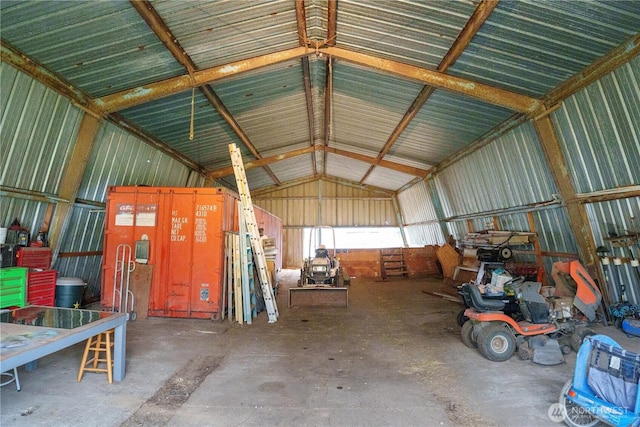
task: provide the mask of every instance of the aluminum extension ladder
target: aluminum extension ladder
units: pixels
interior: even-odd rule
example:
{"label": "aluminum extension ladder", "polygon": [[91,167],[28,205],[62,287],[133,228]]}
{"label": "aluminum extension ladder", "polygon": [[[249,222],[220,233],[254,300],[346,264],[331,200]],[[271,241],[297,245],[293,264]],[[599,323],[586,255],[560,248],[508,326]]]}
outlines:
{"label": "aluminum extension ladder", "polygon": [[259,231],[251,198],[248,186],[244,167],[240,150],[239,150],[234,143],[228,145],[242,209],[239,215],[243,215],[249,236],[255,260],[266,309],[270,323],[276,322],[279,315],[271,282],[268,272],[265,255],[260,240]]}

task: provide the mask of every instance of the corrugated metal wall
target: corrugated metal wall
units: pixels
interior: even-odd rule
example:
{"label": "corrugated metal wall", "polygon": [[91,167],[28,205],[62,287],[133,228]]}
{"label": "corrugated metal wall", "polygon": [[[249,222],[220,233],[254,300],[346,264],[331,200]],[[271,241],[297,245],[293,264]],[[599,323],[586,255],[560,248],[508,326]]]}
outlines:
{"label": "corrugated metal wall", "polygon": [[[531,212],[533,225],[537,233],[545,269],[548,275],[554,262],[577,256],[577,245],[571,232],[567,214],[556,199],[557,190],[532,123],[526,122],[438,172],[433,180],[450,234],[458,240],[470,230],[479,231],[494,223],[501,229],[528,231],[531,227],[527,213]],[[558,139],[571,174],[571,178],[579,197],[597,196],[637,187],[640,182],[640,59],[636,58],[568,98],[552,115]],[[632,234],[640,231],[640,197],[629,197],[616,200],[584,204],[592,229],[595,244],[607,246],[613,256],[623,258],[623,264],[608,271],[613,302],[620,300],[619,283],[627,284],[627,297],[633,303],[640,303],[640,270],[632,268],[627,261],[640,255],[640,241],[629,251],[629,247],[617,247],[613,234]],[[416,211],[420,202],[411,199],[416,197],[430,203],[424,183],[419,183],[397,195],[407,222],[424,220]],[[438,244],[437,237],[432,236],[428,244]]]}
{"label": "corrugated metal wall", "polygon": [[411,247],[417,247],[436,244],[441,245],[445,243],[445,238],[442,232],[435,208],[428,190],[426,182],[422,181],[402,192],[397,195],[399,205],[401,208],[404,225],[404,230],[408,245]]}
{"label": "corrugated metal wall", "polygon": [[1,130],[0,145],[0,185],[13,189],[27,190],[20,198],[7,197],[8,193],[3,191],[0,197],[0,226],[8,227],[16,217],[22,226],[29,229],[34,233],[39,231],[43,224],[45,213],[50,203],[38,200],[49,199],[52,203],[58,193],[60,181],[75,142],[83,112],[72,105],[67,99],[4,62],[0,62],[0,85],[2,92],[0,99],[0,126]]}
{"label": "corrugated metal wall", "polygon": [[391,194],[380,191],[368,190],[364,188],[325,180],[317,180],[282,189],[252,195],[252,199],[255,204],[283,219],[284,223],[283,242],[285,252],[283,256],[283,267],[300,267],[303,258],[302,240],[302,228],[319,225],[372,227],[383,226],[398,226],[397,219]]}
{"label": "corrugated metal wall", "polygon": [[252,196],[254,202],[268,211],[281,218],[285,218],[285,227],[306,227],[318,225],[345,226],[397,226],[397,220],[393,206],[391,194],[376,194],[360,188],[322,180],[302,184],[284,189]]}
{"label": "corrugated metal wall", "polygon": [[62,257],[58,258],[55,268],[64,276],[80,277],[90,284],[85,295],[98,296],[100,291],[102,256],[88,255],[69,257],[64,257],[64,253],[69,254],[101,252],[104,232],[104,212],[102,208],[95,208],[106,203],[107,190],[109,186],[120,185],[171,186],[183,187],[188,183],[190,169],[186,166],[111,123],[103,122],[97,136],[77,197],[93,203],[84,205],[76,204],[73,210],[72,217],[65,235],[62,239],[60,250]]}
{"label": "corrugated metal wall", "polygon": [[445,217],[454,217],[550,201],[557,191],[532,124],[528,122],[510,131],[446,168],[437,174],[435,178],[436,187],[441,199]]}
{"label": "corrugated metal wall", "polygon": [[640,184],[640,57],[636,57],[606,76],[565,100],[560,108],[553,113],[552,117],[558,137],[568,163],[573,182],[578,193],[586,193]]}
{"label": "corrugated metal wall", "polygon": [[[0,225],[7,226],[16,218],[34,234],[43,226],[49,205],[57,203],[60,183],[74,148],[80,123],[84,113],[62,96],[4,62],[0,62],[0,83],[3,93],[1,98],[0,121],[2,136],[0,140],[1,163],[0,184],[4,187],[0,199]],[[193,175],[188,167],[111,123],[102,122],[77,195],[82,202],[74,205],[68,227],[61,239],[60,256],[54,266],[60,276],[80,277],[90,285],[86,295],[96,295],[100,292],[101,257],[104,223],[104,205],[108,185],[121,185],[184,186],[190,184],[203,184],[204,180],[197,174]]]}
{"label": "corrugated metal wall", "polygon": [[[640,185],[640,57],[636,57],[608,75],[568,98],[552,115],[559,141],[568,164],[571,177],[577,192],[584,196],[596,195],[626,187]],[[604,245],[611,252],[609,256],[631,259],[630,247],[620,246],[613,235],[626,235],[640,232],[640,197],[633,197],[609,201],[585,204],[596,246]],[[610,266],[609,277],[612,298],[614,302],[620,299],[620,283],[625,282],[628,300],[634,303],[640,303],[640,270],[631,267],[627,261],[620,266]],[[638,256],[640,241],[632,248],[634,258]]]}

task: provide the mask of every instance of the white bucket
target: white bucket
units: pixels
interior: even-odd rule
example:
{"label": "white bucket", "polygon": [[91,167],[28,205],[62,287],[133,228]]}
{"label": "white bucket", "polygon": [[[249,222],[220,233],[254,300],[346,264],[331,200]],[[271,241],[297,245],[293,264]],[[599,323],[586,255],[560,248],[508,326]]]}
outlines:
{"label": "white bucket", "polygon": [[0,244],[5,244],[6,240],[7,233],[8,229],[3,227],[1,228],[0,229]]}

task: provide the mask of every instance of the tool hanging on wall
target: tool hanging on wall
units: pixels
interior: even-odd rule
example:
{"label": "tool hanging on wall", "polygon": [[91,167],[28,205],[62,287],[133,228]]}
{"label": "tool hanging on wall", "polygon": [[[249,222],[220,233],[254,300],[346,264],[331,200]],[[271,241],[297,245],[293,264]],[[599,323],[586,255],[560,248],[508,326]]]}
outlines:
{"label": "tool hanging on wall", "polygon": [[626,293],[626,286],[620,273],[620,269],[622,265],[622,260],[618,257],[613,258],[613,263],[617,268],[615,269],[616,279],[613,279],[614,275],[607,272],[612,270],[611,264],[611,260],[608,255],[610,252],[608,248],[604,246],[599,246],[596,250],[598,255],[601,259],[605,275],[605,280],[611,280],[612,285],[610,287],[612,290],[619,287],[619,292],[620,302],[609,305],[609,312],[616,327],[620,328],[625,317],[631,316],[638,311],[640,307],[629,303]]}

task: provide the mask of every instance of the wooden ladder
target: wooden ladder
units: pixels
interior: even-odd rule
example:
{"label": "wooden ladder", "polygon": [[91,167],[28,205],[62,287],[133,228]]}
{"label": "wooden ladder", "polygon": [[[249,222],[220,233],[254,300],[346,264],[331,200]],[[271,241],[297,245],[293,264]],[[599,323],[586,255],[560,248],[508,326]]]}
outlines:
{"label": "wooden ladder", "polygon": [[258,273],[258,277],[262,291],[266,309],[270,323],[276,322],[279,315],[263,249],[260,240],[259,230],[256,219],[247,181],[244,167],[240,150],[239,150],[234,143],[228,145],[241,204],[242,210],[238,213],[244,217],[248,235],[249,234],[254,257]]}
{"label": "wooden ladder", "polygon": [[387,280],[389,276],[400,277],[408,277],[408,271],[404,259],[403,248],[387,248],[380,251],[381,257],[381,272],[383,280]]}

